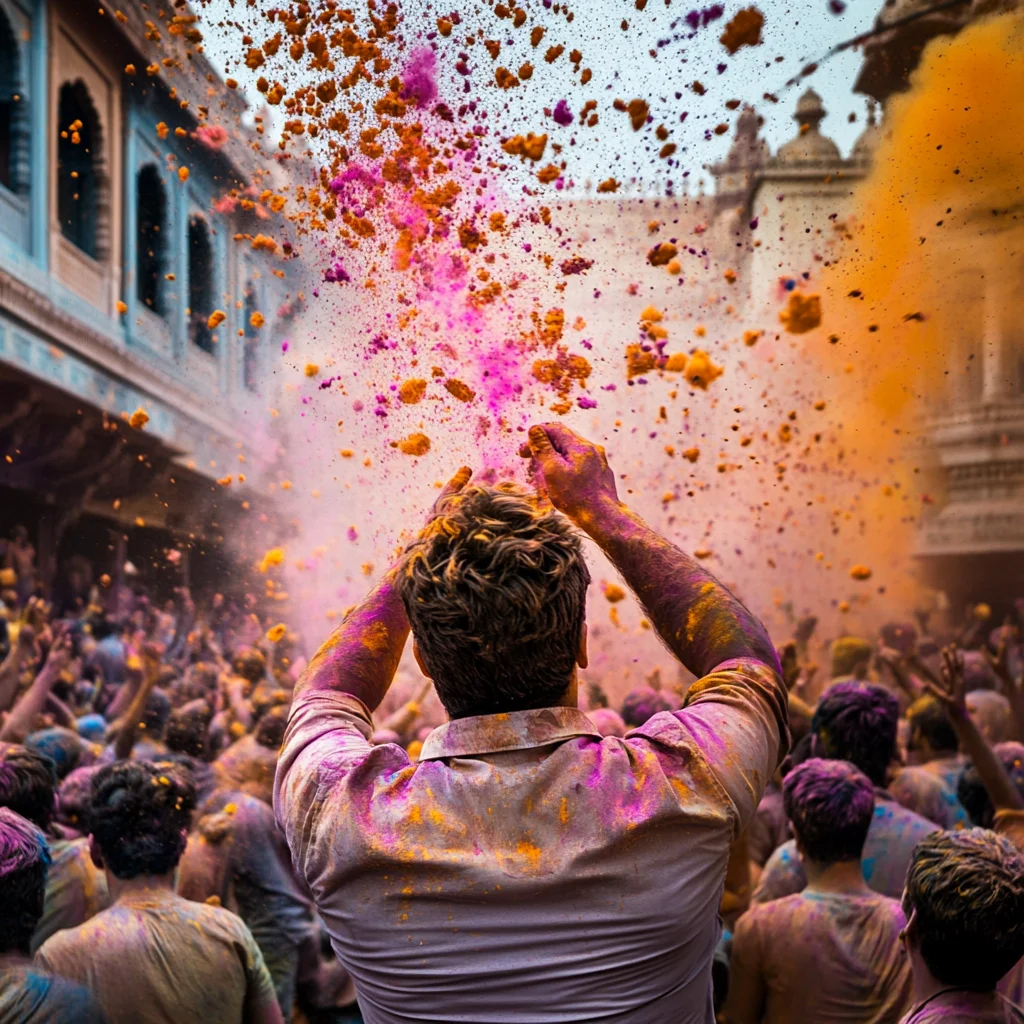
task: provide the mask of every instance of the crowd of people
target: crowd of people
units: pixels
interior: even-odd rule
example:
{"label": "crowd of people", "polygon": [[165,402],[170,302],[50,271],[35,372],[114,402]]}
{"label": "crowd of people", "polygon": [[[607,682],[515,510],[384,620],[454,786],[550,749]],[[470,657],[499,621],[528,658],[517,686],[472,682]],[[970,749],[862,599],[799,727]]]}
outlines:
{"label": "crowd of people", "polygon": [[[35,581],[27,530],[9,538],[0,575],[0,1024],[42,1023],[511,1021],[904,1023],[1024,1021],[1024,602],[1000,625],[980,606],[962,623],[890,622],[874,637],[820,637],[810,616],[774,645],[760,623],[703,567],[659,536],[619,501],[603,451],[560,426],[533,428],[527,448],[539,491],[474,485],[467,469],[456,475],[399,561],[307,664],[294,634],[271,643],[252,603],[184,592],[161,604],[135,586],[114,604],[99,586],[52,604]],[[587,673],[585,598],[590,580],[579,532],[595,539],[635,594],[669,650],[694,676],[689,687],[663,689],[657,675],[616,703]],[[419,676],[398,667],[410,632]]]}

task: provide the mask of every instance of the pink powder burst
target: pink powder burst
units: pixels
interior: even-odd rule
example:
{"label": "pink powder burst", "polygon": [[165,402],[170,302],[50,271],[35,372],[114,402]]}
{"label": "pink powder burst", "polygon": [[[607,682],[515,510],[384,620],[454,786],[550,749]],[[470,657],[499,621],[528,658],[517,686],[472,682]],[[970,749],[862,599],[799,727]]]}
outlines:
{"label": "pink powder burst", "polygon": [[221,125],[202,125],[195,131],[194,136],[198,141],[211,150],[218,151],[227,143],[229,137],[226,129]]}
{"label": "pink powder burst", "polygon": [[426,107],[436,99],[438,94],[436,79],[436,58],[433,50],[428,47],[418,47],[411,52],[407,63],[401,75],[403,97],[419,107]]}

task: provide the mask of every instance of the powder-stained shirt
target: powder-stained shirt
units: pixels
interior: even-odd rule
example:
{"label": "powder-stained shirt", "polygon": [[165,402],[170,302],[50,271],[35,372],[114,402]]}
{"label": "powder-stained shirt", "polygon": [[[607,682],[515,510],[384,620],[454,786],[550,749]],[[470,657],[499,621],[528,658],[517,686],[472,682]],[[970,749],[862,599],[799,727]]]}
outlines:
{"label": "powder-stained shirt", "polygon": [[36,954],[35,962],[45,969],[89,988],[112,1024],[238,1024],[248,1001],[255,1005],[269,1005],[277,999],[259,948],[243,921],[227,910],[186,900],[169,891],[153,890],[144,897],[124,898],[83,925],[54,935]]}
{"label": "powder-stained shirt", "polygon": [[978,993],[963,991],[951,991],[917,1005],[903,1018],[900,1024],[1024,1024],[1024,1011],[996,993]]}
{"label": "powder-stained shirt", "polygon": [[219,780],[220,788],[241,790],[270,804],[278,754],[277,750],[261,745],[253,734],[248,734],[230,746],[214,761],[214,770]]}
{"label": "powder-stained shirt", "polygon": [[[895,900],[901,897],[907,872],[915,846],[925,836],[938,830],[936,825],[893,801],[885,790],[876,789],[875,810],[863,849],[862,866],[865,880],[870,888]],[[794,842],[790,840],[777,849],[766,864],[752,899],[753,904],[766,903],[801,891],[808,882]]]}
{"label": "powder-stained shirt", "polygon": [[82,986],[26,965],[0,968],[0,1024],[105,1024],[105,1019],[90,993]]}
{"label": "powder-stained shirt", "polygon": [[925,762],[918,766],[923,770],[931,773],[941,780],[944,785],[955,794],[957,790],[960,776],[970,762],[968,756],[961,754],[956,754],[945,757],[938,758]]}
{"label": "powder-stained shirt", "polygon": [[199,903],[214,895],[245,922],[259,946],[275,986],[285,1019],[290,1019],[299,947],[316,936],[313,905],[295,878],[286,845],[269,804],[241,792],[217,791],[203,804],[197,815],[197,827],[178,866],[177,893]]}
{"label": "powder-stained shirt", "polygon": [[[911,979],[909,962],[898,936],[905,923],[898,901],[874,894],[852,895],[807,891],[752,908],[736,924],[732,945],[729,1014],[730,1022],[834,1024],[896,1024],[911,1003]],[[733,998],[742,994],[742,1006]]]}
{"label": "powder-stained shirt", "polygon": [[959,799],[955,788],[951,789],[943,776],[922,766],[902,768],[890,784],[888,790],[893,799],[902,806],[926,818],[942,829],[963,829],[971,826],[966,812]]}
{"label": "powder-stained shirt", "polygon": [[60,930],[74,927],[86,921],[107,907],[110,903],[105,873],[96,867],[91,858],[88,841],[84,838],[71,839],[49,838],[48,843],[52,859],[47,875],[43,914],[32,936],[31,949],[33,953],[52,935]]}
{"label": "powder-stained shirt", "polygon": [[398,745],[370,746],[371,714],[356,697],[323,690],[302,691],[293,704],[275,783],[275,808],[298,872],[307,880],[340,960],[354,978],[366,1024],[418,1021],[527,1022],[601,1021],[616,1024],[710,1024],[713,1020],[710,967],[720,930],[717,915],[730,843],[749,820],[788,740],[785,689],[775,671],[758,661],[729,660],[693,687],[687,709],[660,713],[625,738],[601,737],[582,711],[561,707],[459,719],[433,730],[415,765]]}

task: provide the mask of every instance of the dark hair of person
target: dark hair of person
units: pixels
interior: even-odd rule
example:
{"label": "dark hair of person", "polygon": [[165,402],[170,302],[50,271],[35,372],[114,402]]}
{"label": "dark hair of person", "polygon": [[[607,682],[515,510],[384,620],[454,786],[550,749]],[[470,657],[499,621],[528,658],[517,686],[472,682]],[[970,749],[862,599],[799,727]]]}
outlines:
{"label": "dark hair of person", "polygon": [[214,663],[200,661],[193,664],[186,674],[190,683],[212,693],[216,689],[219,673],[218,667]]}
{"label": "dark hair of person", "polygon": [[99,641],[119,632],[117,624],[111,620],[106,618],[98,618],[93,621],[91,625],[91,633],[95,640]]}
{"label": "dark hair of person", "polygon": [[143,712],[141,721],[144,726],[146,737],[152,739],[161,739],[172,711],[172,705],[169,697],[164,691],[154,688],[149,695]]}
{"label": "dark hair of person", "polygon": [[164,731],[164,741],[169,751],[186,754],[192,757],[203,758],[207,752],[207,734],[212,715],[212,709],[205,700],[199,699],[173,710]]}
{"label": "dark hair of person", "polygon": [[266,669],[266,659],[262,652],[255,648],[249,647],[243,647],[236,652],[232,660],[232,669],[236,675],[240,676],[250,682],[255,683],[260,681],[265,677]]}
{"label": "dark hair of person", "polygon": [[254,731],[255,738],[258,744],[269,749],[278,750],[282,744],[289,714],[289,708],[285,705],[277,705],[266,712],[259,720]]}
{"label": "dark hair of person", "polygon": [[15,952],[29,955],[33,934],[43,913],[47,872],[51,859],[46,839],[35,824],[8,807],[0,807],[0,953]]}
{"label": "dark hair of person", "polygon": [[985,829],[934,832],[921,840],[915,848],[907,876],[903,899],[905,916],[916,914],[920,953],[930,972],[942,985],[981,992],[992,991],[998,982],[1024,955],[1024,856],[1007,838]]}
{"label": "dark hair of person", "polygon": [[[995,811],[986,789],[977,770],[973,764],[967,764],[959,778],[957,788],[957,796],[973,825],[983,828],[992,828]],[[1024,796],[1024,745],[1014,740],[996,744],[993,748],[1019,792]]]}
{"label": "dark hair of person", "polygon": [[493,487],[472,485],[439,501],[436,515],[406,551],[396,580],[421,657],[450,718],[553,706],[563,698],[573,675],[585,616],[585,599],[590,576],[584,560],[580,538],[570,521],[532,494],[508,483]]}
{"label": "dark hair of person", "polygon": [[881,627],[880,636],[885,646],[904,652],[911,650],[915,647],[917,640],[917,631],[911,623],[905,623],[889,622]]}
{"label": "dark hair of person", "polygon": [[809,732],[794,742],[789,752],[783,760],[781,766],[781,772],[784,777],[799,765],[815,756],[813,750],[815,743],[813,735]]}
{"label": "dark hair of person", "polygon": [[176,866],[185,848],[191,813],[195,804],[195,789],[190,779],[168,761],[159,765],[143,761],[119,761],[104,768],[93,777],[89,816],[92,835],[106,866],[119,879],[126,880],[141,875],[164,875]]}
{"label": "dark hair of person", "polygon": [[873,815],[875,799],[873,783],[858,769],[847,761],[810,758],[791,770],[783,780],[783,803],[800,851],[811,861],[822,864],[859,860]]}
{"label": "dark hair of person", "polygon": [[833,685],[823,696],[815,711],[811,724],[815,753],[819,756],[851,762],[865,774],[875,786],[886,785],[888,769],[895,755],[899,710],[897,698],[884,688],[870,683],[844,682]]}
{"label": "dark hair of person", "polygon": [[56,817],[61,824],[84,836],[90,832],[89,815],[91,796],[92,778],[103,767],[95,764],[74,769],[61,783],[58,792]]}
{"label": "dark hair of person", "polygon": [[958,737],[952,722],[942,704],[932,696],[926,695],[917,699],[907,710],[907,719],[909,727],[909,746],[915,750],[922,739],[928,743],[932,751],[939,753],[955,753],[959,747]]}
{"label": "dark hair of person", "polygon": [[55,812],[55,794],[57,787],[57,778],[55,764],[51,758],[21,745],[11,745],[0,749],[0,806],[9,808],[44,830],[49,827]]}

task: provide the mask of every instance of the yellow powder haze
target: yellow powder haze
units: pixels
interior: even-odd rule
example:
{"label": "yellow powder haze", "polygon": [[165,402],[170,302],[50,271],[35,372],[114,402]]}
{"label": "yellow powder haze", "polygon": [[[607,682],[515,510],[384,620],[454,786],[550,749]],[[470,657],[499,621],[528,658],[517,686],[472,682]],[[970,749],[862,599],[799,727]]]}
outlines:
{"label": "yellow powder haze", "polygon": [[858,187],[845,255],[823,278],[824,324],[807,337],[807,354],[822,376],[835,422],[843,424],[830,454],[869,484],[851,498],[863,527],[860,549],[846,552],[848,559],[884,568],[889,597],[901,602],[920,600],[907,570],[915,523],[930,499],[941,499],[917,441],[923,418],[952,411],[958,398],[980,394],[984,332],[997,322],[1012,323],[1013,288],[1024,278],[1024,15],[1018,11],[978,21],[955,37],[938,38],[927,47],[909,92],[891,98],[871,175]]}

